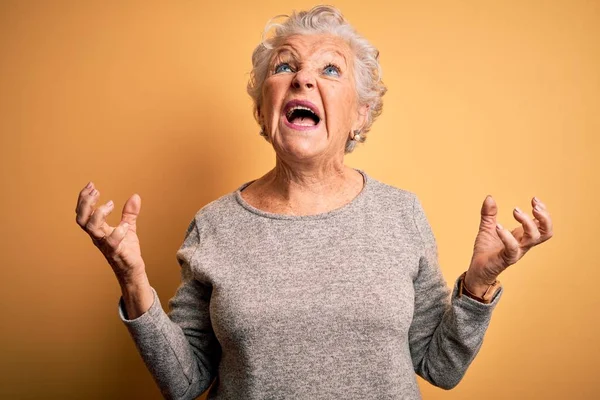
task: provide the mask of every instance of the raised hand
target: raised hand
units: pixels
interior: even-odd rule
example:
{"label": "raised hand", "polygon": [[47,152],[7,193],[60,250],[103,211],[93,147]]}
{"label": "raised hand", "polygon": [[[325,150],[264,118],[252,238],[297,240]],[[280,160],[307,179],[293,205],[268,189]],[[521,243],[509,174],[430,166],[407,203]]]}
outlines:
{"label": "raised hand", "polygon": [[96,208],[93,208],[98,201],[100,193],[91,181],[79,194],[76,209],[76,221],[79,226],[90,235],[93,242],[103,254],[111,266],[117,278],[122,285],[134,282],[141,277],[145,277],[145,265],[141,255],[140,243],[136,232],[137,228],[136,223],[141,207],[141,199],[139,195],[135,194],[130,197],[124,205],[121,220],[118,226],[112,227],[106,222],[106,218],[112,211],[114,207],[112,200]]}
{"label": "raised hand", "polygon": [[535,197],[531,201],[533,214],[533,218],[517,208],[513,210],[513,217],[522,224],[510,232],[501,226],[496,220],[498,208],[492,196],[487,196],[483,203],[481,210],[481,219],[478,233],[475,241],[474,250],[470,266],[465,277],[464,283],[468,290],[477,295],[483,294],[489,285],[493,283],[502,271],[519,260],[533,247],[550,239],[553,235],[552,221],[545,205]]}

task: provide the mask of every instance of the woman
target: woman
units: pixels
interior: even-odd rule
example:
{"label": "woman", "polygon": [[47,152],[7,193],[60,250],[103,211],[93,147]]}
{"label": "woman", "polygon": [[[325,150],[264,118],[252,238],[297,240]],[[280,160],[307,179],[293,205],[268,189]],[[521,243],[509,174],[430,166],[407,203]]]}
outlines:
{"label": "woman", "polygon": [[447,287],[439,267],[435,238],[416,194],[389,186],[344,165],[344,154],[363,142],[375,118],[380,115],[385,88],[381,82],[377,50],[355,32],[335,8],[323,6],[295,14],[276,26],[275,35],[259,45],[253,53],[253,74],[247,89],[255,102],[255,114],[263,135],[276,151],[275,167],[260,178],[200,209],[190,224],[177,258],[182,270],[182,283],[169,303],[169,316],[163,312],[157,294],[148,281],[135,229],[142,201],[134,194],[124,205],[122,222],[113,228],[104,221],[114,206],[111,201],[94,209],[100,194],[91,182],[79,193],[76,219],[109,261],[122,289],[119,312],[165,398],[193,399],[209,387],[214,378],[219,378],[209,393],[211,399],[310,399],[421,398],[414,372],[438,387],[453,388],[460,380],[481,346],[491,315],[502,294],[497,276],[534,246],[552,237],[552,221],[543,203],[533,198],[533,218],[515,208],[514,217],[522,226],[510,232],[496,223],[497,206],[490,195],[484,200],[472,260],[467,272],[457,279],[452,291]]}

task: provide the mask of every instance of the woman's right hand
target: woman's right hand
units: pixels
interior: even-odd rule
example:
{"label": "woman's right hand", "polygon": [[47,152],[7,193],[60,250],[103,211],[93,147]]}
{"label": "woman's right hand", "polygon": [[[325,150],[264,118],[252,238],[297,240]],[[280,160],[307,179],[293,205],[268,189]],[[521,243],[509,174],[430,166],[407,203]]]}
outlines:
{"label": "woman's right hand", "polygon": [[124,205],[121,220],[118,226],[112,227],[106,222],[106,218],[114,208],[114,203],[110,201],[94,209],[100,194],[91,181],[79,194],[76,210],[76,223],[89,234],[94,244],[103,254],[112,268],[119,282],[123,286],[133,284],[137,281],[146,279],[145,265],[141,255],[140,243],[136,231],[136,222],[141,206],[141,199],[139,195],[135,194],[130,197]]}

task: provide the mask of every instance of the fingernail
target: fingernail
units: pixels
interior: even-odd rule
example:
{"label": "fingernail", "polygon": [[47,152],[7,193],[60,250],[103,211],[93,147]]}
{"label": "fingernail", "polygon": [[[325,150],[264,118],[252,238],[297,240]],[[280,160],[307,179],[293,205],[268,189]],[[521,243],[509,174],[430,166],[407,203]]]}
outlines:
{"label": "fingernail", "polygon": [[534,201],[537,203],[538,203],[542,202],[538,199],[540,198],[534,197]]}
{"label": "fingernail", "polygon": [[522,213],[522,211],[517,207],[516,206],[514,210],[518,213]]}
{"label": "fingernail", "polygon": [[111,200],[107,202],[107,206],[110,207],[114,206],[113,205],[113,201]]}
{"label": "fingernail", "polygon": [[535,210],[539,212],[541,212],[541,207],[539,205],[535,205],[534,207],[534,211]]}
{"label": "fingernail", "polygon": [[93,189],[90,193],[90,195],[94,196],[98,193],[97,189]]}
{"label": "fingernail", "polygon": [[91,188],[92,184],[92,181],[91,181],[84,187],[88,189]]}
{"label": "fingernail", "polygon": [[502,230],[503,228],[501,224],[499,223],[498,222],[496,227],[498,230]]}

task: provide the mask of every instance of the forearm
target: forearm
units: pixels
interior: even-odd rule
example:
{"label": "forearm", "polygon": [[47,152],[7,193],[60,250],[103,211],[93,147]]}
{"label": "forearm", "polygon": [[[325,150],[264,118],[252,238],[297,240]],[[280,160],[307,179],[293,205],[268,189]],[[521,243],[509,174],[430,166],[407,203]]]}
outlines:
{"label": "forearm", "polygon": [[207,389],[217,374],[221,353],[221,347],[212,329],[209,310],[212,286],[201,283],[194,278],[190,263],[197,248],[198,238],[197,227],[194,220],[190,224],[183,244],[177,253],[178,261],[182,268],[182,282],[175,295],[170,301],[170,314],[165,313],[155,290],[149,283],[144,266],[140,266],[139,273],[118,279],[122,290],[122,296],[119,302],[119,315],[132,337],[141,356],[166,399],[194,399]]}
{"label": "forearm", "polygon": [[[485,333],[490,321],[492,312],[500,297],[501,289],[492,302],[486,304],[466,296],[458,296],[458,284],[460,278],[455,281],[453,290],[449,290],[440,269],[436,241],[421,204],[415,196],[414,207],[414,216],[416,227],[422,239],[423,248],[419,258],[418,274],[413,282],[415,293],[415,306],[412,323],[409,332],[409,343],[414,367],[416,372],[425,379],[437,386],[448,389],[453,387],[459,382],[481,346]],[[470,267],[465,281],[469,289],[478,294],[482,292],[482,285],[487,282],[487,277],[472,276],[474,271]]]}
{"label": "forearm", "polygon": [[[149,309],[138,317],[133,319],[127,319],[124,314],[125,310],[124,298],[122,296],[119,307],[121,317],[133,339],[141,356],[161,391],[164,399],[194,399],[206,389],[215,375],[212,361],[208,360],[200,347],[209,343],[201,343],[195,348],[199,351],[196,355],[190,345],[190,341],[194,341],[194,337],[187,337],[181,326],[173,322],[163,310],[154,289],[150,288],[152,296],[152,303]],[[137,307],[135,300],[132,304]],[[201,342],[206,338],[200,337]]]}
{"label": "forearm", "polygon": [[415,369],[423,378],[436,385],[446,389],[454,387],[461,379],[482,345],[485,333],[489,324],[492,312],[499,299],[500,292],[491,304],[480,303],[465,296],[457,297],[458,280],[454,287],[450,305],[445,311],[440,323],[427,346],[423,348],[422,358],[419,358]]}
{"label": "forearm", "polygon": [[121,288],[123,300],[128,319],[135,319],[147,312],[154,300],[154,296],[147,276],[145,273],[134,279],[127,281],[121,280],[119,281]]}

